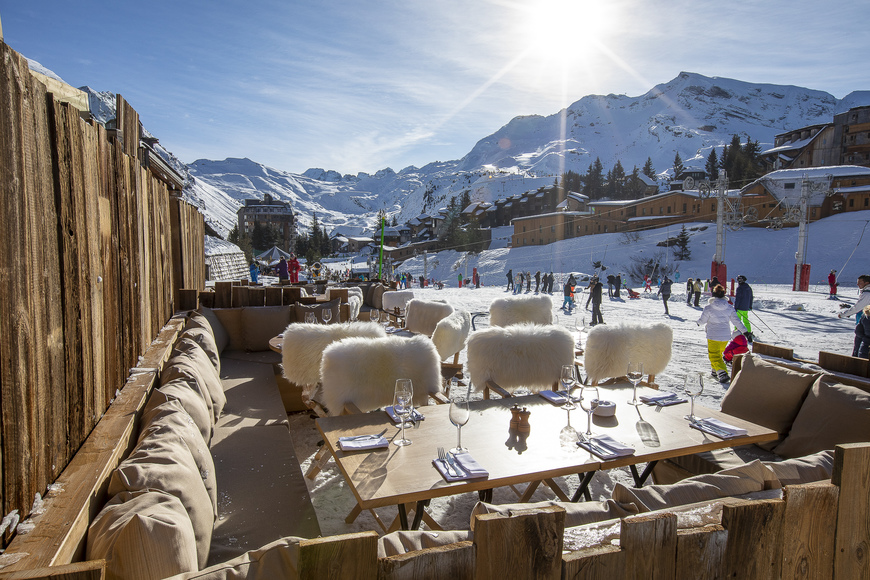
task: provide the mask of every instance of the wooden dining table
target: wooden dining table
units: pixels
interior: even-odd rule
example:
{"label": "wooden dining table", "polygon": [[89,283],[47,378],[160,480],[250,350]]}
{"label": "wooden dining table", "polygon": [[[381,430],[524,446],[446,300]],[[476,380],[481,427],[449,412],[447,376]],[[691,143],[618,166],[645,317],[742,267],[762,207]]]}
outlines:
{"label": "wooden dining table", "polygon": [[[418,408],[425,417],[416,428],[406,428],[406,435],[413,443],[402,448],[391,443],[401,435],[385,411],[320,418],[315,423],[361,509],[397,506],[402,529],[409,529],[405,504],[416,504],[414,521],[410,528],[417,528],[430,499],[470,492],[486,492],[496,487],[529,484],[520,500],[527,501],[540,482],[546,482],[563,501],[569,499],[554,481],[556,477],[578,474],[582,482],[573,499],[582,495],[597,470],[630,467],[638,486],[643,484],[656,461],[705,451],[773,440],[778,436],[775,431],[696,404],[696,417],[712,417],[747,431],[746,435],[723,439],[691,427],[684,417],[689,411],[689,403],[663,407],[643,405],[636,407],[628,404],[632,397],[632,386],[626,382],[610,386],[599,387],[600,399],[616,402],[616,413],[610,417],[593,416],[593,436],[605,434],[635,449],[634,454],[605,461],[576,444],[577,437],[563,430],[568,424],[579,433],[586,432],[587,416],[580,408],[569,412],[538,395],[474,401],[470,403],[471,418],[462,429],[462,442],[472,456],[490,474],[486,479],[446,482],[433,463],[439,447],[453,448],[457,441],[457,431],[448,418],[449,405],[433,405]],[[339,446],[339,437],[379,433],[385,426],[390,444],[387,448],[343,452]],[[510,427],[512,405],[526,408],[529,412],[529,433],[522,433]],[[640,386],[638,395],[661,393]],[[638,472],[638,464],[647,464],[643,472]]]}

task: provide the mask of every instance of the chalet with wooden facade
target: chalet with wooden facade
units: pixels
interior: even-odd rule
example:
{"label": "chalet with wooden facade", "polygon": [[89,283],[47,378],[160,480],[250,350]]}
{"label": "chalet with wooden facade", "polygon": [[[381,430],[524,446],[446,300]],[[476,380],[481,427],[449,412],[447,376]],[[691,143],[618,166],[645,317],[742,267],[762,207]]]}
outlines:
{"label": "chalet with wooden facade", "polygon": [[295,244],[296,234],[296,226],[294,213],[289,202],[274,199],[270,194],[265,194],[263,199],[246,199],[244,205],[237,211],[239,232],[250,236],[256,223],[263,227],[274,227],[282,237],[282,246],[292,250]]}

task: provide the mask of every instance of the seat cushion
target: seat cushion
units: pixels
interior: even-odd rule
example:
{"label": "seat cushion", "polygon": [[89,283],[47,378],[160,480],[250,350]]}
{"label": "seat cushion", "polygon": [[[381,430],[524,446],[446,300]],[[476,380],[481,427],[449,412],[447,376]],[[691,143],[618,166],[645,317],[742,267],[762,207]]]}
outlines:
{"label": "seat cushion", "polygon": [[386,557],[400,555],[421,550],[443,546],[463,541],[473,540],[473,532],[467,530],[445,531],[409,531],[399,530],[386,535],[378,539],[378,557]]}
{"label": "seat cushion", "polygon": [[818,375],[809,373],[803,373],[777,365],[747,353],[743,358],[741,368],[734,378],[721,403],[721,408],[723,412],[777,431],[780,436],[778,440],[759,444],[763,449],[772,450],[786,437],[810,388]]}
{"label": "seat cushion", "polygon": [[682,505],[712,500],[724,497],[741,495],[781,487],[772,470],[757,460],[742,466],[724,470],[718,473],[696,476],[671,485],[648,485],[641,488],[630,488],[618,482],[614,487],[612,499],[624,507],[632,503],[641,512],[652,511]]}
{"label": "seat cushion", "polygon": [[252,352],[265,351],[270,351],[269,340],[280,334],[292,320],[290,316],[295,316],[293,306],[270,306],[268,307],[248,307],[242,308],[242,330],[245,350]]}
{"label": "seat cushion", "polygon": [[107,493],[111,496],[127,491],[131,492],[153,489],[164,491],[178,498],[188,513],[195,534],[198,566],[203,567],[207,562],[215,516],[212,502],[196,463],[183,439],[178,434],[160,432],[159,436],[151,435],[141,440],[127,459],[123,461],[110,477]]}
{"label": "seat cushion", "polygon": [[196,542],[194,531],[186,510],[178,498],[158,490],[143,490],[134,492],[122,492],[114,496],[95,517],[88,530],[86,554],[88,560],[106,559],[106,577],[112,579],[149,580],[198,570]]}
{"label": "seat cushion", "polygon": [[787,438],[773,450],[779,455],[786,458],[799,457],[834,448],[838,444],[870,441],[870,394],[857,387],[839,383],[832,377],[823,374],[814,383],[798,413]]}
{"label": "seat cushion", "polygon": [[286,537],[272,542],[259,548],[243,554],[229,561],[223,562],[198,571],[173,576],[166,580],[234,580],[238,579],[255,580],[268,580],[288,578],[298,578],[299,572],[299,567],[298,563],[300,538]]}
{"label": "seat cushion", "polygon": [[782,459],[773,452],[763,449],[753,444],[741,446],[708,451],[672,458],[668,460],[685,470],[694,475],[718,473],[723,470],[742,466],[757,459],[766,462],[776,462]]}
{"label": "seat cushion", "polygon": [[551,500],[533,503],[501,504],[491,504],[479,501],[472,510],[470,528],[474,530],[475,516],[484,514],[493,513],[508,515],[519,510],[537,509],[552,506],[557,506],[565,509],[565,528],[630,516],[638,513],[638,509],[630,504],[620,505],[613,500],[580,502],[564,502]]}

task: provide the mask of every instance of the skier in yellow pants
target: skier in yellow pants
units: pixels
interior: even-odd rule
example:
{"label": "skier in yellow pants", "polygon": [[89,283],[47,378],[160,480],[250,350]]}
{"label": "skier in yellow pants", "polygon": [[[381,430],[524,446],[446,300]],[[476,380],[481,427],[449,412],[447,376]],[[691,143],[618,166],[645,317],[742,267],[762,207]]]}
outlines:
{"label": "skier in yellow pants", "polygon": [[725,288],[720,284],[713,287],[712,296],[697,322],[698,325],[705,324],[708,347],[708,354],[712,369],[712,376],[722,383],[729,383],[729,378],[726,366],[722,355],[731,337],[731,323],[742,333],[747,333],[746,329],[732,306],[725,297]]}

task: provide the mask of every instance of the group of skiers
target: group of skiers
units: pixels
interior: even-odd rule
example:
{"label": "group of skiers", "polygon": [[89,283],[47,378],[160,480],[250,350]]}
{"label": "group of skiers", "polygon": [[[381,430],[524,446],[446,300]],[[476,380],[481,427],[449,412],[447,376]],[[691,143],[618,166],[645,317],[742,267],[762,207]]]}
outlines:
{"label": "group of skiers", "polygon": [[506,291],[516,294],[521,294],[525,283],[526,293],[531,292],[531,283],[534,278],[535,284],[534,294],[542,293],[553,294],[553,290],[555,279],[553,272],[543,274],[538,270],[533,276],[529,271],[519,272],[515,277],[511,268],[506,274],[507,280],[507,284]]}
{"label": "group of skiers", "polygon": [[[276,270],[279,280],[288,280],[293,283],[298,282],[299,273],[302,268],[295,254],[290,254],[290,260],[285,259],[285,257],[281,256],[277,265]],[[255,260],[250,263],[249,267],[250,281],[256,285],[259,281],[259,276],[261,272],[260,264]]]}

